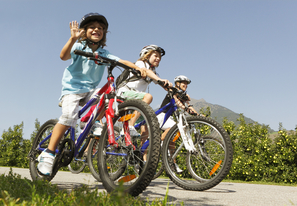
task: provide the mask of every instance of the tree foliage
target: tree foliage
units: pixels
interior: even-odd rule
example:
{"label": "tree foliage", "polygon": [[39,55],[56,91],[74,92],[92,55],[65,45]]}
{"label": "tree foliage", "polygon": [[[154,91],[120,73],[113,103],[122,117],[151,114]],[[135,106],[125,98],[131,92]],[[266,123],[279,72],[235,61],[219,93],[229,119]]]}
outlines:
{"label": "tree foliage", "polygon": [[23,137],[23,121],[20,125],[16,125],[12,128],[14,129],[9,128],[8,131],[4,131],[2,135],[2,139],[0,139],[0,165],[5,166],[12,166],[24,168],[24,167],[28,167],[28,161],[26,157],[28,153],[29,149],[31,145],[31,141],[29,140],[24,140]]}
{"label": "tree foliage", "polygon": [[229,134],[233,144],[234,153],[233,156],[233,162],[231,170],[228,176],[229,179],[249,181],[285,182],[293,183],[297,181],[297,139],[296,137],[297,131],[294,131],[289,134],[285,129],[281,128],[280,129],[277,136],[273,141],[268,132],[268,125],[261,125],[257,123],[247,124],[246,123],[242,114],[238,120],[241,123],[237,126],[235,126],[234,122],[229,122],[226,118],[223,123],[223,126]]}

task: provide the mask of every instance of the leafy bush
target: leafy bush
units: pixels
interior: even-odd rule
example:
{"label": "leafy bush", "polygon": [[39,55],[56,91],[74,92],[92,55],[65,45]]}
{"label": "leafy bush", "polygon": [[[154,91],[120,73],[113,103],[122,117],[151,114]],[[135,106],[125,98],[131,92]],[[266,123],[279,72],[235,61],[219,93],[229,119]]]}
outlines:
{"label": "leafy bush", "polygon": [[270,167],[268,175],[268,181],[279,182],[297,183],[297,172],[296,167],[297,169],[297,130],[293,133],[289,134],[286,130],[282,129],[278,131],[278,135],[275,140],[273,145],[272,146],[272,153],[270,157],[271,161],[272,161]]}
{"label": "leafy bush", "polygon": [[231,170],[227,178],[235,180],[252,181],[281,182],[286,182],[291,183],[296,182],[297,178],[296,161],[297,163],[297,144],[296,131],[291,133],[290,135],[281,127],[278,133],[278,136],[273,140],[269,137],[268,130],[268,126],[256,123],[247,125],[242,114],[238,120],[241,123],[237,126],[235,126],[234,122],[229,122],[226,118],[223,123],[223,126],[229,134],[233,144],[234,153],[233,156],[233,162]]}
{"label": "leafy bush", "polygon": [[3,166],[11,166],[23,168],[28,167],[28,160],[26,157],[32,145],[30,140],[27,140],[23,139],[23,123],[19,124],[21,125],[15,125],[12,130],[10,127],[7,132],[5,130],[2,135],[2,139],[0,139],[0,165]]}

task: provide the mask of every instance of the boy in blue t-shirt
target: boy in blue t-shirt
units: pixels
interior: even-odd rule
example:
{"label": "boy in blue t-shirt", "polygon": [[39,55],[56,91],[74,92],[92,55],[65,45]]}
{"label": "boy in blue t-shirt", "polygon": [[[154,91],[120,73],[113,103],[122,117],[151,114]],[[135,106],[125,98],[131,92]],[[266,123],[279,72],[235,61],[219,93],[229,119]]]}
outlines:
{"label": "boy in blue t-shirt", "polygon": [[75,21],[70,22],[71,37],[64,46],[60,54],[60,58],[65,61],[72,58],[72,64],[65,69],[62,80],[62,93],[61,98],[62,110],[62,114],[53,130],[51,138],[47,149],[41,153],[38,157],[39,164],[36,166],[39,172],[44,175],[51,175],[53,164],[55,157],[55,149],[66,131],[70,126],[75,127],[78,118],[77,114],[79,109],[79,104],[84,104],[97,92],[96,88],[100,82],[106,65],[97,65],[94,61],[90,60],[83,56],[76,55],[72,52],[76,49],[79,50],[83,50],[87,52],[97,52],[101,56],[113,59],[140,71],[142,77],[146,77],[145,70],[138,67],[129,61],[123,60],[109,53],[107,50],[103,49],[106,44],[106,35],[108,27],[108,23],[105,17],[97,13],[89,13],[82,18],[80,24]]}

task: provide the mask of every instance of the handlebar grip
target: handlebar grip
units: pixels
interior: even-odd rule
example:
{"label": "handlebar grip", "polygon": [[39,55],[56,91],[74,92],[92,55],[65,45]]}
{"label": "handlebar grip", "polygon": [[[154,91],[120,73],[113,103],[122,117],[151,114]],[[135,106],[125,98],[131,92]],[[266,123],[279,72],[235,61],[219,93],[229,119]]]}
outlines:
{"label": "handlebar grip", "polygon": [[166,83],[160,80],[157,80],[157,82],[160,86],[164,86],[165,84]]}
{"label": "handlebar grip", "polygon": [[138,70],[134,69],[134,72],[137,77],[141,77],[141,72]]}
{"label": "handlebar grip", "polygon": [[95,57],[95,54],[90,52],[86,52],[79,50],[74,50],[74,54],[75,54],[87,57]]}

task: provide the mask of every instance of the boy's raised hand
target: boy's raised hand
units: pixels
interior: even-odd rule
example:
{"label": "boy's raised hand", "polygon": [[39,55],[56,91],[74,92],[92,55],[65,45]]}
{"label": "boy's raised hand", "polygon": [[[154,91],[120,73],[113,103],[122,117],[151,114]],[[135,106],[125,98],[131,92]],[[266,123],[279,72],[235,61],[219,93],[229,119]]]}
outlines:
{"label": "boy's raised hand", "polygon": [[84,31],[83,29],[81,30],[79,30],[79,23],[77,21],[73,21],[71,22],[70,23],[71,37],[77,39],[81,36]]}

